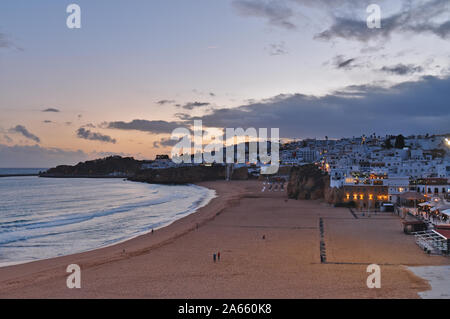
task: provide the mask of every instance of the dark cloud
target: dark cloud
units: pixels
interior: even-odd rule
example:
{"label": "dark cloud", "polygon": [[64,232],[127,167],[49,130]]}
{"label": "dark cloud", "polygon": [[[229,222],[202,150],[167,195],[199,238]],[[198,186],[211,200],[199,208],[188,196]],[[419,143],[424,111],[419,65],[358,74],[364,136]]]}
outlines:
{"label": "dark cloud", "polygon": [[90,123],[84,125],[81,127],[88,128],[96,128],[96,126],[94,124]]}
{"label": "dark cloud", "polygon": [[396,64],[398,65],[390,66],[385,66],[380,69],[380,71],[392,74],[399,75],[407,75],[415,73],[419,73],[423,71],[423,68],[420,66],[418,66],[410,64],[407,65],[403,64]]}
{"label": "dark cloud", "polygon": [[162,138],[162,139],[153,143],[153,148],[160,148],[171,147],[178,143],[180,141],[176,139],[173,140],[169,138]]}
{"label": "dark cloud", "polygon": [[280,42],[280,43],[271,43],[267,49],[270,55],[275,56],[279,55],[283,55],[288,54],[288,52],[285,46],[285,43],[284,42]]}
{"label": "dark cloud", "polygon": [[234,0],[232,4],[237,13],[243,16],[261,17],[267,20],[269,24],[289,30],[296,29],[296,25],[290,21],[294,14],[293,10],[286,3],[282,1],[270,0]]}
{"label": "dark cloud", "polygon": [[10,129],[9,132],[14,133],[18,133],[25,137],[38,143],[40,143],[40,138],[28,131],[25,127],[21,125],[17,125],[16,127]]}
{"label": "dark cloud", "polygon": [[[366,20],[367,15],[366,8],[374,2],[370,0],[234,0],[232,4],[237,13],[243,16],[261,17],[267,20],[269,24],[287,29],[298,29],[292,18],[298,13],[305,19],[309,19],[304,14],[309,11],[304,7],[313,7],[329,14],[334,20],[331,26],[322,32],[316,35],[317,39],[329,40],[337,38],[350,39],[366,42],[375,38],[385,39],[395,32],[430,33],[445,39],[450,38],[450,7],[447,0],[427,0],[423,1],[403,0],[398,1],[401,5],[401,9],[396,13],[389,16],[384,16],[382,11],[381,29],[368,29]],[[392,1],[380,0],[376,3],[382,7]]]}
{"label": "dark cloud", "polygon": [[5,140],[9,143],[12,143],[13,141],[8,135],[4,134],[3,136]]}
{"label": "dark cloud", "polygon": [[0,49],[15,49],[19,51],[23,51],[23,48],[18,47],[5,33],[0,32]]}
{"label": "dark cloud", "polygon": [[353,57],[352,59],[348,59],[344,61],[340,62],[336,65],[338,69],[339,68],[346,68],[350,67],[351,63],[355,61],[355,60]]}
{"label": "dark cloud", "polygon": [[215,93],[211,92],[208,94],[212,97],[215,97],[217,95]]}
{"label": "dark cloud", "polygon": [[88,140],[98,141],[102,142],[115,144],[116,143],[116,139],[109,137],[111,136],[104,135],[100,133],[92,132],[90,130],[86,130],[86,129],[82,127],[77,130],[77,136],[80,138]]}
{"label": "dark cloud", "polygon": [[42,112],[46,112],[59,113],[60,111],[59,109],[53,108],[49,108],[42,110]]}
{"label": "dark cloud", "polygon": [[193,110],[195,108],[203,107],[208,106],[211,104],[207,102],[189,102],[184,105],[180,106],[184,109],[189,110]]}
{"label": "dark cloud", "polygon": [[172,133],[173,130],[181,126],[184,127],[184,124],[179,122],[168,122],[160,120],[152,121],[136,119],[130,122],[117,121],[115,122],[106,123],[106,127],[110,129],[130,130],[134,130],[152,133],[157,134]]}
{"label": "dark cloud", "polygon": [[160,100],[156,102],[157,104],[161,105],[172,104],[173,104],[177,101],[171,100]]}
{"label": "dark cloud", "polygon": [[369,132],[414,134],[431,131],[436,132],[448,131],[448,123],[450,123],[450,114],[448,110],[448,102],[450,98],[450,78],[424,77],[418,82],[407,82],[387,88],[372,85],[358,86],[350,86],[338,92],[320,97],[299,94],[289,95],[281,95],[268,100],[232,109],[218,109],[207,115],[200,117],[191,117],[190,121],[197,119],[203,120],[203,124],[208,127],[243,127],[268,128],[279,127],[281,137],[300,137],[329,136],[338,137],[355,135]]}
{"label": "dark cloud", "polygon": [[190,115],[186,113],[175,113],[174,116],[183,121],[188,120],[190,119]]}
{"label": "dark cloud", "polygon": [[44,120],[43,123],[48,124],[53,123],[51,120]]}
{"label": "dark cloud", "polygon": [[364,68],[368,68],[372,66],[372,64],[370,61],[370,57],[366,57],[362,56],[357,58],[349,58],[342,55],[338,55],[329,61],[326,62],[322,65],[332,65],[334,68],[344,70],[352,70],[357,68],[359,69]]}
{"label": "dark cloud", "polygon": [[380,29],[371,29],[367,27],[366,19],[360,20],[350,17],[343,17],[335,16],[333,25],[315,37],[319,39],[330,40],[336,38],[351,39],[366,42],[375,38],[389,38],[392,33],[397,32],[430,33],[434,34],[446,40],[450,35],[450,7],[447,0],[431,0],[429,1],[420,2],[402,1],[403,5],[400,12],[387,17],[382,17]]}
{"label": "dark cloud", "polygon": [[333,59],[333,65],[338,69],[351,69],[353,66],[353,62],[355,62],[356,58],[346,58],[340,54]]}
{"label": "dark cloud", "polygon": [[0,48],[9,48],[13,46],[12,42],[9,40],[8,39],[6,35],[0,32]]}

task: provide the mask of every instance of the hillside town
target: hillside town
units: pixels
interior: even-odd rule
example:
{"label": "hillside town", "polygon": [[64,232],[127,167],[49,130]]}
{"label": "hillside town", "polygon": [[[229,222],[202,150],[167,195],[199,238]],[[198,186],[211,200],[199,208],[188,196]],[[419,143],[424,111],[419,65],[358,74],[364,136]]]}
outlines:
{"label": "hillside town", "polygon": [[[405,233],[416,234],[417,242],[427,253],[449,253],[450,223],[450,135],[388,136],[382,137],[374,135],[337,139],[313,139],[295,140],[279,145],[279,169],[277,174],[265,174],[264,167],[271,164],[264,161],[250,162],[249,152],[251,148],[248,142],[223,150],[224,162],[196,163],[192,162],[175,164],[169,156],[164,154],[156,156],[155,160],[138,160],[117,156],[81,163],[75,166],[59,166],[40,175],[46,177],[96,177],[127,178],[131,180],[152,183],[172,184],[193,183],[210,180],[233,180],[258,179],[262,181],[261,191],[287,191],[288,198],[301,199],[324,199],[328,204],[349,208],[355,216],[367,217],[382,212],[391,212],[401,217]],[[229,157],[231,149],[234,153],[234,163],[225,164],[225,157]],[[246,152],[238,161],[236,156],[239,147]],[[272,151],[272,146],[268,145],[267,149]],[[283,186],[288,181],[287,189]]]}
{"label": "hillside town", "polygon": [[[344,190],[342,201],[354,203],[355,207],[362,209],[371,209],[380,208],[381,204],[386,203],[397,204],[411,196],[417,199],[438,198],[444,200],[450,197],[450,136],[445,135],[389,136],[382,137],[374,135],[337,139],[307,139],[285,143],[280,146],[280,170],[286,173],[288,166],[300,166],[308,164],[314,164],[329,175],[329,187]],[[155,160],[143,162],[142,169],[163,169],[184,166],[207,165],[203,164],[184,163],[178,165],[173,163],[168,155],[158,155]],[[264,163],[251,163],[247,160],[246,162],[233,164],[233,168],[247,167],[251,173],[258,172]],[[248,159],[249,144],[245,144],[246,159]],[[223,149],[224,159],[227,150]]]}
{"label": "hillside town", "polygon": [[428,253],[445,254],[449,253],[450,223],[450,140],[446,135],[420,136],[387,136],[383,138],[375,135],[332,140],[305,140],[284,145],[281,157],[284,165],[301,165],[307,162],[316,164],[329,175],[329,187],[334,196],[334,202],[351,207],[364,216],[381,211],[391,211],[402,217],[405,233],[415,233],[417,244]]}

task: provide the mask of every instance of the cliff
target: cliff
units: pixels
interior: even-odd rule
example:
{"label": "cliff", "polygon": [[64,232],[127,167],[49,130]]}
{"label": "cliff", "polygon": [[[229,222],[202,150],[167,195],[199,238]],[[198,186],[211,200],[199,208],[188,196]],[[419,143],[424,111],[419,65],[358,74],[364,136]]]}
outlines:
{"label": "cliff", "polygon": [[[224,180],[226,177],[226,168],[223,166],[191,166],[187,167],[180,167],[161,169],[148,169],[139,171],[133,176],[128,179],[134,181],[161,184],[181,184],[194,183],[203,181],[220,180]],[[243,180],[248,179],[248,169],[245,167],[233,170],[232,179],[235,180]]]}
{"label": "cliff", "polygon": [[324,198],[326,191],[327,193],[329,182],[329,176],[324,173],[318,168],[313,164],[292,167],[290,176],[287,188],[288,197],[295,199],[319,199]]}
{"label": "cliff", "polygon": [[79,163],[74,166],[63,165],[52,168],[38,175],[42,177],[105,177],[113,175],[120,177],[124,177],[133,176],[138,171],[139,171],[143,162],[130,157],[111,156],[106,158]]}
{"label": "cliff", "polygon": [[[226,179],[226,167],[221,165],[205,166],[195,166],[173,167],[162,169],[141,169],[142,165],[145,161],[139,161],[130,157],[124,158],[116,156],[80,163],[74,166],[70,166],[64,165],[53,168],[38,175],[42,177],[62,177],[66,178],[71,177],[125,177],[130,180],[150,183],[171,184],[179,184],[194,183],[203,181],[222,180]],[[242,167],[240,168],[235,168],[232,173],[231,179],[236,180],[245,180],[249,178],[248,167]]]}
{"label": "cliff", "polygon": [[334,188],[329,188],[328,186],[325,191],[325,201],[330,204],[337,205],[343,205],[342,199],[344,198],[344,192],[342,188],[341,189],[333,187]]}

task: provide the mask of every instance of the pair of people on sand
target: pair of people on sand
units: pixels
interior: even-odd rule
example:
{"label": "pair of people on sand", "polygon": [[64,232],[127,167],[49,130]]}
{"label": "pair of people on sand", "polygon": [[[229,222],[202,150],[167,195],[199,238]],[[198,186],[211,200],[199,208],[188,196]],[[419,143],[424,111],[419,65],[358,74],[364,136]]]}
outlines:
{"label": "pair of people on sand", "polygon": [[220,261],[220,255],[221,257],[220,252],[216,253],[218,254],[214,253],[213,256],[213,261],[215,262],[217,261],[215,260]]}

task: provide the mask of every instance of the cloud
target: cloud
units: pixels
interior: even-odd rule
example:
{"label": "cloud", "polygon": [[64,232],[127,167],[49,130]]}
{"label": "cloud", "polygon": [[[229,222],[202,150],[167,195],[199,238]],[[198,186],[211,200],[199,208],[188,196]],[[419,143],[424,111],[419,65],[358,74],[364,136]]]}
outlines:
{"label": "cloud", "polygon": [[179,119],[183,121],[190,120],[191,116],[189,114],[185,113],[175,113],[174,116]]}
{"label": "cloud", "polygon": [[271,43],[267,49],[270,55],[275,56],[279,55],[283,55],[288,54],[288,52],[285,46],[285,43],[284,42],[280,42],[280,43]]}
{"label": "cloud", "polygon": [[380,69],[380,71],[392,74],[399,75],[407,75],[415,73],[419,73],[423,71],[423,69],[421,66],[417,66],[412,64],[404,65],[406,64],[396,64],[398,65],[390,66],[385,66]]}
{"label": "cloud", "polygon": [[90,130],[86,130],[86,129],[82,127],[77,130],[77,135],[78,137],[83,139],[90,140],[98,141],[102,142],[115,144],[116,143],[116,139],[109,137],[111,136],[104,135],[100,133],[92,132]]}
{"label": "cloud", "polygon": [[429,76],[415,82],[406,82],[387,88],[373,85],[349,86],[340,91],[320,97],[300,94],[286,95],[280,95],[267,100],[231,109],[217,109],[208,114],[201,117],[190,117],[190,121],[201,118],[204,126],[224,128],[231,127],[280,128],[281,137],[304,137],[325,136],[342,137],[377,132],[381,134],[392,133],[416,134],[430,132],[443,132],[448,131],[448,123],[450,123],[450,114],[448,110],[448,102],[450,98],[450,78],[439,78]]}
{"label": "cloud", "polygon": [[356,58],[349,58],[342,55],[336,55],[331,61],[327,61],[322,65],[329,65],[331,64],[335,69],[348,70],[352,70],[358,68],[358,69],[371,67],[370,66],[372,65],[368,58],[363,56]]}
{"label": "cloud", "polygon": [[175,139],[173,140],[169,138],[162,138],[161,140],[157,141],[154,142],[153,145],[154,148],[161,148],[170,147],[175,145],[180,141]]}
{"label": "cloud", "polygon": [[106,123],[106,127],[110,129],[131,130],[135,130],[139,131],[152,133],[157,134],[172,133],[173,130],[179,127],[185,127],[184,123],[178,122],[170,122],[159,120],[151,121],[139,119],[135,119],[134,121],[128,122],[119,121]]}
{"label": "cloud", "polygon": [[43,112],[49,112],[58,113],[61,111],[55,108],[48,108],[42,111]]}
{"label": "cloud", "polygon": [[156,103],[160,105],[173,104],[177,102],[173,100],[172,100],[160,100],[156,102]]}
{"label": "cloud", "polygon": [[285,2],[277,0],[233,0],[232,5],[236,11],[239,15],[244,16],[259,17],[267,20],[270,25],[271,25],[290,30],[296,29],[296,25],[290,21],[294,14],[293,10],[288,6]]}
{"label": "cloud", "polygon": [[51,120],[44,120],[43,123],[48,124],[53,123]]}
{"label": "cloud", "polygon": [[208,106],[211,104],[207,102],[190,102],[183,105],[179,107],[183,107],[181,108],[188,110],[193,110],[194,108],[205,107],[203,106]]}
{"label": "cloud", "polygon": [[3,166],[8,167],[50,167],[63,164],[75,164],[81,161],[89,160],[89,155],[80,150],[76,151],[72,151],[55,148],[44,148],[38,145],[30,146],[19,146],[21,145],[9,146],[0,144],[0,162]]}
{"label": "cloud", "polygon": [[443,39],[450,38],[450,22],[449,18],[450,10],[450,6],[448,6],[448,0],[430,0],[428,1],[402,1],[403,5],[400,12],[387,17],[382,17],[380,29],[369,29],[365,19],[357,19],[353,17],[335,16],[333,24],[326,30],[316,35],[316,39],[330,40],[335,38],[350,39],[366,42],[372,39],[385,39],[390,37],[393,32],[407,32],[416,34],[421,33],[431,33]]}
{"label": "cloud", "polygon": [[10,129],[9,132],[12,133],[18,133],[25,137],[38,143],[40,143],[40,138],[28,131],[25,127],[21,125],[17,125],[16,127]]}
{"label": "cloud", "polygon": [[[366,0],[234,0],[231,5],[239,15],[249,17],[259,17],[265,19],[269,24],[289,30],[299,29],[296,23],[292,22],[294,16],[301,14],[302,18],[298,23],[310,20],[307,25],[313,25],[317,18],[313,13],[318,10],[323,14],[329,15],[333,20],[331,25],[315,36],[316,39],[331,40],[336,38],[349,39],[366,42],[372,39],[385,39],[390,37],[393,32],[426,33],[433,34],[443,39],[448,39],[450,35],[450,7],[447,0],[399,0],[401,7],[399,11],[388,16],[382,15],[386,11],[382,11],[381,29],[368,29],[366,21],[368,14],[365,9],[374,1]],[[392,1],[380,0],[376,2],[382,9],[389,6]]]}
{"label": "cloud", "polygon": [[12,143],[13,141],[8,135],[4,134],[3,136],[4,138],[7,142],[8,143]]}
{"label": "cloud", "polygon": [[12,42],[9,40],[8,39],[6,35],[2,33],[0,33],[0,48],[9,48],[13,46]]}
{"label": "cloud", "polygon": [[10,40],[8,36],[4,33],[0,32],[0,49],[15,49],[21,51],[23,51],[23,48],[18,47],[14,42]]}
{"label": "cloud", "polygon": [[351,69],[353,65],[351,64],[357,59],[353,58],[348,59],[341,55],[339,55],[335,57],[333,62],[334,66],[338,69]]}
{"label": "cloud", "polygon": [[90,123],[84,125],[81,127],[86,128],[96,128],[96,126],[94,124]]}

